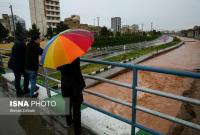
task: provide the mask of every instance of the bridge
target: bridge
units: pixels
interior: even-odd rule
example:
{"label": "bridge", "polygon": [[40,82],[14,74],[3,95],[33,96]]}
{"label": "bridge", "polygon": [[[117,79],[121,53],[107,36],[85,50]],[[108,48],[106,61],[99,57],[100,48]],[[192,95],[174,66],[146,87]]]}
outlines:
{"label": "bridge", "polygon": [[[130,100],[125,100],[116,97],[112,95],[102,93],[98,91],[93,90],[96,84],[84,90],[84,96],[86,100],[83,104],[83,108],[88,107],[87,109],[82,111],[82,119],[84,127],[85,127],[92,131],[96,131],[100,134],[133,134],[142,134],[141,131],[145,131],[145,134],[151,133],[152,134],[163,134],[156,130],[146,126],[138,122],[138,112],[141,112],[155,116],[155,121],[151,123],[156,123],[157,118],[161,118],[172,122],[180,124],[193,129],[199,133],[200,131],[200,126],[198,123],[194,123],[159,111],[152,108],[148,108],[144,106],[138,104],[140,97],[144,95],[145,93],[165,98],[169,100],[181,102],[199,106],[200,104],[200,100],[188,97],[183,96],[179,93],[170,93],[166,91],[159,89],[153,89],[147,88],[141,85],[138,78],[141,77],[141,72],[150,72],[156,75],[160,75],[160,74],[191,78],[200,79],[200,74],[196,72],[196,67],[193,62],[189,67],[193,66],[192,70],[183,64],[184,69],[180,70],[179,66],[173,66],[174,69],[164,68],[166,65],[159,67],[152,67],[156,65],[150,58],[151,67],[147,61],[147,63],[139,64],[143,61],[145,61],[149,58],[142,57],[146,59],[138,58],[142,61],[135,63],[120,63],[112,62],[97,60],[81,59],[82,62],[101,64],[110,66],[115,67],[126,69],[131,73],[132,77],[128,82],[124,82],[116,80],[103,76],[86,75],[85,73],[83,76],[88,79],[87,84],[91,83],[91,79],[98,81],[97,86],[101,82],[105,82],[112,85],[112,91],[116,91],[116,87],[126,88],[122,90],[127,94],[126,90],[129,94]],[[39,96],[38,98],[41,100],[53,98],[54,99],[61,98],[60,90],[49,87],[48,82],[49,80],[54,81],[60,83],[60,80],[48,76],[48,70],[44,69],[44,74],[40,73],[39,76],[45,77],[45,85],[40,87]],[[118,104],[127,108],[129,108],[125,110],[132,115],[129,118],[116,114],[115,110],[114,113],[108,109],[105,109],[100,106],[102,104],[93,103],[90,101],[94,101],[88,95],[95,96],[104,100],[105,101],[110,101],[114,104],[112,109]],[[8,86],[12,87],[13,76],[12,73],[7,73],[2,75],[10,85]],[[169,107],[170,111],[170,106],[164,103],[163,106]],[[170,81],[178,81],[181,79],[175,79]],[[102,132],[98,131],[97,127],[99,127]],[[2,57],[8,57],[2,54],[1,54]],[[153,57],[153,59],[157,59],[159,56],[157,57]],[[171,110],[176,110],[176,108],[171,108]],[[99,123],[96,127],[93,125]],[[98,99],[97,99],[97,101],[103,101]],[[175,65],[172,62],[171,65]],[[119,129],[123,127],[125,129]],[[0,62],[4,62],[3,60]],[[171,78],[168,80],[169,82]],[[177,54],[177,52],[174,53]]]}

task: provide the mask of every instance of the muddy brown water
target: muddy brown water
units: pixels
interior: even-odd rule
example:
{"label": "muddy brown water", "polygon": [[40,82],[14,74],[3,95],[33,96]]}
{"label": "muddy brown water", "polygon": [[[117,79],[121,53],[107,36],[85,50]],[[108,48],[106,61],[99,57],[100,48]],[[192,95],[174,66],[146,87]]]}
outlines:
{"label": "muddy brown water", "polygon": [[[159,67],[165,68],[191,71],[200,67],[200,40],[195,42],[187,42],[182,46],[176,49],[164,54],[158,56],[154,58],[141,63],[140,65]],[[193,81],[193,79],[191,78],[180,77],[176,76],[150,72],[144,71],[139,71],[139,81],[138,85],[147,88],[149,88],[179,95],[181,95],[186,90],[190,89]],[[182,103],[177,101],[168,99],[166,98],[144,93],[139,93],[139,97],[137,102],[138,104],[147,108],[162,112],[169,115],[176,116],[179,110]],[[118,115],[131,119],[131,109],[115,103],[107,101],[97,97],[86,94],[84,94],[84,99],[88,102],[111,112]],[[89,89],[113,97],[124,100],[124,101],[131,102],[131,89],[124,88],[110,84],[106,83],[101,83]],[[137,122],[151,128],[166,134],[169,128],[173,123],[163,119],[138,111],[137,114]],[[127,72],[110,79],[128,83],[131,83],[132,79],[132,70]],[[189,40],[184,38],[183,40]]]}

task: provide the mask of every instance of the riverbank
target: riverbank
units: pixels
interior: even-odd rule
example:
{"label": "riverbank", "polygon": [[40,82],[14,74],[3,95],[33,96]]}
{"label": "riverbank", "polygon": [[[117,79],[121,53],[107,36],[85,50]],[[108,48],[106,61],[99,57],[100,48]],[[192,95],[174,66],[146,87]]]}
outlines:
{"label": "riverbank", "polygon": [[[189,121],[195,123],[200,124],[200,110],[199,106],[193,105],[187,103],[183,103],[181,106],[181,108],[176,117]],[[182,126],[182,125],[177,124],[173,124],[170,128],[167,134],[168,135],[198,135],[200,134],[199,131],[194,130],[190,128]],[[195,78],[190,89],[186,91],[184,91],[182,95],[188,97],[196,99],[200,99],[200,80]]]}

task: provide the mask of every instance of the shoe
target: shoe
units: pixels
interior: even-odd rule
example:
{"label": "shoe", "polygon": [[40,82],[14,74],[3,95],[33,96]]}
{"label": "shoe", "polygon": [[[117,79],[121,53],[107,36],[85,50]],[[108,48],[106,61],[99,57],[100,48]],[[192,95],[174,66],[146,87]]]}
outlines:
{"label": "shoe", "polygon": [[30,97],[34,98],[37,98],[39,94],[37,93],[32,96]]}
{"label": "shoe", "polygon": [[40,87],[36,85],[35,90],[36,91],[40,89]]}
{"label": "shoe", "polygon": [[30,93],[30,89],[24,89],[24,94],[29,94]]}
{"label": "shoe", "polygon": [[68,120],[70,121],[67,121],[66,125],[67,123],[67,127],[71,127],[73,124],[72,120]]}
{"label": "shoe", "polygon": [[17,97],[23,97],[23,94],[16,94]]}
{"label": "shoe", "polygon": [[68,128],[73,126],[73,123],[69,124],[67,124],[66,127]]}
{"label": "shoe", "polygon": [[23,92],[21,91],[15,94],[17,95],[15,96],[19,97],[23,97]]}

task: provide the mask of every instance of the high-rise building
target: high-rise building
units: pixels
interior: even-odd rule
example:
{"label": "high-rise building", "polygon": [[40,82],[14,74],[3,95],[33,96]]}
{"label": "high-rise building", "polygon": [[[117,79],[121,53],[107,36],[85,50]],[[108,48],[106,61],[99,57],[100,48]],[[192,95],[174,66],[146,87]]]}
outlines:
{"label": "high-rise building", "polygon": [[121,30],[121,18],[119,17],[115,17],[111,18],[111,29],[114,33],[122,31]]}
{"label": "high-rise building", "polygon": [[39,29],[40,29],[41,36],[45,36],[46,32],[47,32],[47,28],[51,26],[52,28],[56,28],[56,26],[60,21],[60,4],[59,0],[29,0],[29,4],[31,17],[31,22],[32,24],[36,24]]}

